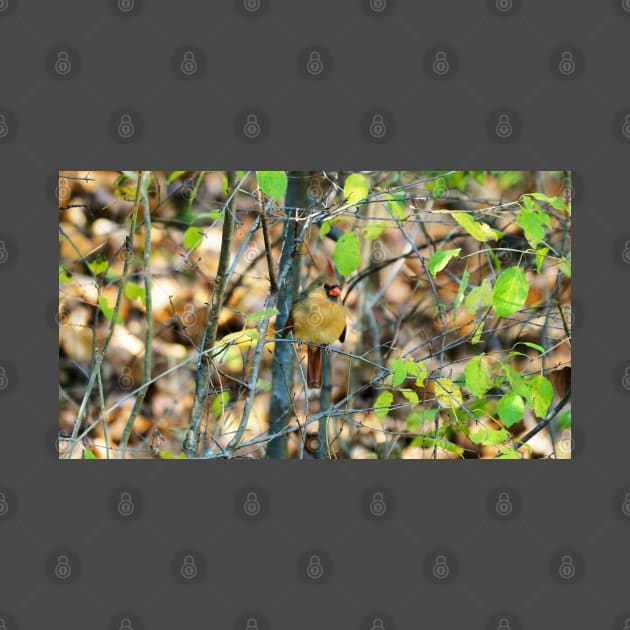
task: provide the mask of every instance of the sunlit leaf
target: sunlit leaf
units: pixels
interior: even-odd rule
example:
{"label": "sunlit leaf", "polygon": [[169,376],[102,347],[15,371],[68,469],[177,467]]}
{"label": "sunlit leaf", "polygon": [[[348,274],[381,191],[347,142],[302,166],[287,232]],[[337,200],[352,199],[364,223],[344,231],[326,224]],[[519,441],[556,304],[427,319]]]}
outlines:
{"label": "sunlit leaf", "polygon": [[362,228],[364,238],[367,240],[374,240],[379,237],[388,226],[387,222],[377,222],[366,226]]}
{"label": "sunlit leaf", "polygon": [[468,264],[467,264],[461,279],[458,290],[453,304],[453,308],[456,312],[463,301],[465,292],[468,285],[470,274],[468,270]]}
{"label": "sunlit leaf", "polygon": [[491,373],[485,357],[481,355],[472,358],[466,365],[464,372],[466,386],[474,396],[482,397],[490,388],[491,384]]}
{"label": "sunlit leaf", "polygon": [[461,211],[452,211],[451,215],[474,239],[481,242],[485,242],[489,240],[497,240],[502,237],[502,232],[493,228],[486,223],[475,220],[469,213]]}
{"label": "sunlit leaf", "polygon": [[449,378],[437,378],[435,381],[435,395],[441,407],[452,409],[456,409],[460,407],[462,403],[462,396],[461,391]]}
{"label": "sunlit leaf", "polygon": [[265,194],[271,197],[276,201],[280,200],[286,193],[288,182],[287,176],[285,171],[256,171],[256,175],[259,187]]}
{"label": "sunlit leaf", "polygon": [[528,296],[529,290],[529,285],[524,271],[518,267],[511,267],[501,273],[496,282],[492,297],[492,302],[497,316],[502,317],[508,316],[518,311],[524,306]]}
{"label": "sunlit leaf", "polygon": [[359,243],[358,236],[353,232],[347,232],[341,236],[335,245],[333,257],[337,270],[344,276],[348,275],[358,268],[360,260]]}
{"label": "sunlit leaf", "polygon": [[129,300],[140,299],[146,307],[146,292],[145,287],[133,282],[128,281],[125,287],[125,295]]}
{"label": "sunlit leaf", "polygon": [[344,198],[348,204],[355,204],[365,199],[369,193],[369,186],[366,178],[361,173],[353,173],[346,178],[343,192]]}
{"label": "sunlit leaf", "polygon": [[490,281],[486,278],[479,287],[473,288],[463,302],[466,309],[470,314],[474,314],[481,308],[488,306],[492,303],[492,287]]}
{"label": "sunlit leaf", "polygon": [[191,251],[195,249],[200,245],[203,240],[204,236],[204,231],[198,227],[190,227],[185,231],[183,239],[183,244],[186,249]]}
{"label": "sunlit leaf", "polygon": [[523,400],[520,396],[513,392],[509,392],[500,399],[497,406],[497,410],[500,418],[508,428],[522,419],[524,412],[525,405]]}
{"label": "sunlit leaf", "polygon": [[[105,297],[99,295],[98,299],[98,303],[99,307],[107,319],[111,321],[114,313],[114,308],[110,307]],[[121,323],[123,321],[121,313],[119,311],[117,319],[117,323]]]}
{"label": "sunlit leaf", "polygon": [[435,277],[439,271],[444,269],[452,258],[458,256],[461,251],[460,247],[455,249],[443,250],[438,251],[431,256],[429,260],[429,272]]}
{"label": "sunlit leaf", "polygon": [[222,415],[224,407],[229,403],[230,397],[230,393],[227,389],[212,398],[211,407],[212,412],[214,416],[218,418]]}
{"label": "sunlit leaf", "polygon": [[393,401],[393,394],[391,391],[385,390],[378,396],[374,404],[374,411],[376,415],[379,419],[383,420],[388,413],[390,408]]}

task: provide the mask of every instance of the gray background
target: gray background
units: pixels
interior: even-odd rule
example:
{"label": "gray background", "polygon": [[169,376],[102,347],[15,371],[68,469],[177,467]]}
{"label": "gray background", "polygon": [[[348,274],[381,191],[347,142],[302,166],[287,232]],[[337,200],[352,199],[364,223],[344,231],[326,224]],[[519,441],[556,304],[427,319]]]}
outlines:
{"label": "gray background", "polygon": [[[35,3],[0,0],[0,115],[1,206],[0,237],[8,254],[0,267],[0,363],[9,382],[0,392],[0,537],[0,617],[6,628],[245,628],[250,617],[260,630],[346,628],[613,628],[621,630],[629,617],[630,520],[622,511],[623,496],[630,491],[628,393],[621,380],[630,361],[627,330],[628,273],[621,254],[630,235],[627,189],[630,145],[621,128],[629,109],[630,6],[622,1],[522,1],[502,14],[491,1],[385,1],[385,10],[371,14],[368,2],[265,0],[253,14],[237,2],[139,2],[125,15],[113,1]],[[58,168],[264,168],[421,169],[425,168],[574,169],[578,180],[575,192],[575,459],[567,462],[340,462],[332,463],[129,462],[105,464],[55,461],[57,330],[51,307],[57,298],[57,208],[50,177]],[[510,487],[516,511],[504,523],[491,509],[497,487]],[[385,492],[387,507],[383,518],[369,517],[363,500],[373,487]],[[377,141],[366,133],[365,112],[383,112],[388,134]],[[248,521],[237,498],[258,486],[261,511]],[[437,584],[430,572],[434,556],[443,551],[451,565],[449,579]],[[130,486],[135,510],[129,518],[115,513],[116,493]],[[322,557],[325,581],[312,583],[305,576],[305,557]],[[196,51],[196,75],[182,75],[175,56],[185,50]],[[241,117],[256,111],[261,133],[254,139],[243,137]],[[193,553],[198,571],[194,580],[186,581],[178,570],[183,555]],[[512,136],[502,140],[493,131],[498,114],[509,111]],[[435,50],[448,50],[449,71],[439,76],[431,71]],[[304,60],[317,48],[324,66],[315,78],[305,71]],[[558,577],[558,559],[569,553],[576,573],[569,581]],[[130,112],[134,128],[131,139],[115,134],[121,116]],[[59,555],[68,555],[72,579],[54,579]],[[71,69],[63,77],[53,69],[60,50],[68,52]],[[557,71],[562,52],[569,50],[574,64],[568,76]]]}

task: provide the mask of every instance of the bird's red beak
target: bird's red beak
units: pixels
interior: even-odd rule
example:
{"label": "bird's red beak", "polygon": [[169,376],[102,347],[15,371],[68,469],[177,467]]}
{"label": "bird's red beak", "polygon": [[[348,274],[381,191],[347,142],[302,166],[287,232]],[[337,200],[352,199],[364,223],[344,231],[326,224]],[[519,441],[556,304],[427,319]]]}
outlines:
{"label": "bird's red beak", "polygon": [[337,286],[332,286],[328,291],[328,295],[332,297],[338,297],[340,294],[340,288]]}

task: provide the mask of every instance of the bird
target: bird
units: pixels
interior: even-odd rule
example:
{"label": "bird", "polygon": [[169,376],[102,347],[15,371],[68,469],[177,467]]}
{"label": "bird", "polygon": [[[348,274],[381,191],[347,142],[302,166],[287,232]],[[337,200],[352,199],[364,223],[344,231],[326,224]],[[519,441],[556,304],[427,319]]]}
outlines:
{"label": "bird", "polygon": [[307,381],[308,387],[315,388],[321,387],[322,346],[326,347],[337,340],[344,342],[346,333],[346,314],[344,306],[339,300],[340,288],[334,279],[323,280],[320,276],[295,299],[287,325],[292,329],[295,339],[312,344],[319,344],[320,347],[308,345],[307,350]]}

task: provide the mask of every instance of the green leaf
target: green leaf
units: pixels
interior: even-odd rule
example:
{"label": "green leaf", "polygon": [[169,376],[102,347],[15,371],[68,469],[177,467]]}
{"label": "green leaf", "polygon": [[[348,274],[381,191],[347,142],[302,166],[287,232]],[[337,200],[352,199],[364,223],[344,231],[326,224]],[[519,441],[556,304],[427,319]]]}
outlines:
{"label": "green leaf", "polygon": [[522,458],[515,449],[511,448],[505,448],[501,450],[501,454],[495,459],[504,460],[519,460]]}
{"label": "green leaf", "polygon": [[278,310],[274,307],[272,307],[267,309],[261,310],[253,313],[248,316],[245,321],[246,324],[252,322],[261,321],[278,313]]}
{"label": "green leaf", "polygon": [[463,302],[466,309],[470,314],[474,314],[481,308],[488,306],[492,303],[492,287],[490,281],[486,278],[479,287],[473,288]]}
{"label": "green leaf", "polygon": [[179,170],[181,171],[172,171],[168,176],[166,182],[167,185],[169,185],[174,181],[178,179],[184,174],[187,172],[183,170]]}
{"label": "green leaf", "polygon": [[391,391],[385,390],[378,396],[374,404],[374,410],[375,414],[379,419],[383,420],[388,413],[390,408],[393,401],[393,394]]}
{"label": "green leaf", "polygon": [[224,390],[224,391],[220,393],[213,397],[211,404],[211,409],[214,416],[218,418],[222,415],[224,407],[229,403],[230,397],[230,393],[228,390]]}
{"label": "green leaf", "polygon": [[466,386],[474,396],[481,397],[491,388],[491,374],[486,358],[482,355],[473,358],[467,363],[464,372]]}
{"label": "green leaf", "polygon": [[545,377],[541,375],[536,375],[528,382],[533,396],[533,407],[535,415],[540,418],[544,418],[547,413],[553,397],[553,388],[550,381]]}
{"label": "green leaf", "polygon": [[278,201],[284,196],[287,189],[288,181],[287,176],[285,171],[256,171],[256,175],[259,187],[265,194],[271,197],[276,201]]}
{"label": "green leaf", "polygon": [[191,222],[195,222],[196,223],[202,220],[207,219],[214,221],[222,217],[224,213],[223,209],[218,209],[213,211],[207,212],[199,213],[195,215]]}
{"label": "green leaf", "polygon": [[164,450],[160,452],[160,458],[166,460],[183,460],[187,459],[186,455],[182,452],[177,455],[173,455],[169,452],[165,450]]}
{"label": "green leaf", "polygon": [[94,275],[99,275],[103,273],[107,269],[109,265],[107,258],[103,255],[100,255],[95,259],[87,264]]}
{"label": "green leaf", "polygon": [[571,427],[571,408],[563,410],[558,417],[557,424],[560,429],[567,429]]}
{"label": "green leaf", "polygon": [[406,197],[404,193],[385,193],[384,196],[387,200],[385,204],[387,211],[395,218],[401,220],[407,216],[406,204],[405,206]]}
{"label": "green leaf", "polygon": [[61,265],[59,265],[59,274],[58,279],[59,277],[59,283],[62,284],[70,282],[73,280],[73,275],[68,271]]}
{"label": "green leaf", "polygon": [[497,406],[497,410],[500,417],[508,428],[517,422],[520,421],[523,416],[525,407],[523,399],[518,395],[513,392],[509,392],[500,399]]}
{"label": "green leaf", "polygon": [[416,362],[411,359],[407,365],[408,373],[416,377],[415,383],[416,387],[423,387],[426,378],[428,373],[427,368],[423,362],[421,361]]}
{"label": "green leaf", "polygon": [[458,256],[461,251],[461,248],[438,251],[429,258],[429,270],[434,277],[436,276],[439,271],[443,270],[452,258]]}
{"label": "green leaf", "polygon": [[401,389],[400,392],[405,398],[413,407],[419,403],[419,399],[417,394],[414,390],[408,389]]}
{"label": "green leaf", "polygon": [[129,300],[133,300],[139,298],[146,307],[146,292],[145,287],[133,282],[128,281],[125,287],[125,295]]}
{"label": "green leaf", "polygon": [[461,391],[449,378],[437,378],[435,381],[435,395],[440,407],[450,409],[457,409],[461,407],[462,401],[462,396]]}
{"label": "green leaf", "polygon": [[329,221],[325,221],[321,224],[319,233],[322,238],[326,236],[330,231],[331,227],[331,222]]}
{"label": "green leaf", "polygon": [[540,249],[536,251],[536,269],[538,274],[540,273],[544,259],[549,250],[550,249],[545,247]]}
{"label": "green leaf", "polygon": [[[98,304],[101,310],[107,319],[111,321],[114,313],[114,308],[109,306],[107,300],[102,296],[98,296]],[[123,320],[119,311],[117,319],[117,323],[121,323]]]}
{"label": "green leaf", "polygon": [[462,303],[464,298],[464,294],[466,289],[468,285],[470,274],[468,268],[468,262],[463,274],[460,283],[453,305],[453,309],[456,311]]}
{"label": "green leaf", "polygon": [[333,257],[337,270],[344,276],[348,275],[358,268],[360,260],[359,245],[359,239],[355,232],[348,232],[341,236],[335,245]]}
{"label": "green leaf", "polygon": [[485,242],[489,240],[498,240],[503,234],[501,231],[491,228],[488,224],[476,221],[470,214],[462,211],[452,211],[451,215],[474,239],[481,242]]}
{"label": "green leaf", "polygon": [[425,448],[429,448],[436,447],[455,454],[462,455],[464,451],[462,447],[442,439],[437,439],[427,436],[419,436],[413,439],[410,445]]}
{"label": "green leaf", "polygon": [[89,449],[84,447],[83,452],[83,459],[86,460],[96,460],[97,458],[95,454]]}
{"label": "green leaf", "polygon": [[497,316],[502,317],[511,315],[521,309],[524,305],[527,299],[529,291],[529,285],[525,273],[518,267],[511,267],[500,274],[496,282],[492,297],[492,302]]}
{"label": "green leaf", "polygon": [[528,401],[528,405],[532,397],[532,392],[520,373],[510,366],[504,364],[504,370],[511,388],[514,392]]}
{"label": "green leaf", "polygon": [[517,218],[516,223],[523,228],[525,236],[528,241],[533,248],[536,248],[545,235],[545,231],[542,223],[540,214],[527,209],[523,209]]}
{"label": "green leaf", "polygon": [[531,342],[516,342],[518,343],[514,345],[524,345],[528,347],[532,348],[536,350],[541,354],[545,354],[545,349],[541,345]]}
{"label": "green leaf", "polygon": [[204,231],[198,227],[192,227],[188,228],[185,232],[183,238],[183,242],[184,248],[191,251],[195,249],[200,245],[203,240],[204,236]]}
{"label": "green leaf", "polygon": [[483,320],[478,323],[471,336],[470,342],[471,344],[475,344],[479,343],[484,327],[484,322]]}
{"label": "green leaf", "polygon": [[392,362],[390,366],[390,371],[392,375],[392,386],[397,387],[403,383],[408,373],[407,362],[404,358],[399,357]]}
{"label": "green leaf", "polygon": [[382,233],[389,225],[385,222],[378,222],[366,226],[362,228],[363,232],[363,235],[366,240],[374,240],[379,237]]}
{"label": "green leaf", "polygon": [[558,262],[558,265],[561,271],[569,278],[571,278],[571,267],[569,263],[566,261],[562,260]]}
{"label": "green leaf", "polygon": [[475,444],[479,444],[487,446],[494,446],[503,442],[509,439],[510,435],[508,431],[502,428],[497,430],[484,428],[481,428],[470,435],[471,441]]}
{"label": "green leaf", "polygon": [[562,198],[557,196],[551,197],[546,195],[542,193],[529,193],[528,196],[540,201],[547,203],[556,209],[561,210],[566,210],[567,206],[565,202]]}
{"label": "green leaf", "polygon": [[368,196],[369,192],[369,186],[365,177],[361,174],[357,173],[353,173],[346,178],[343,194],[347,204],[354,204],[360,202]]}

